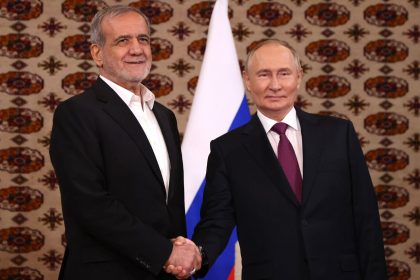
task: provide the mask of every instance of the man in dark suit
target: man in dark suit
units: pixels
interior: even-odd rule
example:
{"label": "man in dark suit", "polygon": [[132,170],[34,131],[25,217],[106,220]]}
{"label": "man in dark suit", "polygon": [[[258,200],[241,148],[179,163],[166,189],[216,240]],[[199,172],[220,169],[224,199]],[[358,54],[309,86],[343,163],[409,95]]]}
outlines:
{"label": "man in dark suit", "polygon": [[375,195],[369,174],[355,131],[350,121],[306,113],[293,107],[302,79],[302,69],[296,52],[286,43],[275,40],[267,40],[258,45],[250,52],[245,66],[244,77],[245,84],[258,110],[249,123],[212,141],[208,162],[203,202],[201,210],[201,219],[194,232],[193,241],[205,250],[207,264],[198,273],[202,277],[224,248],[233,229],[236,224],[242,259],[242,279],[329,280],[386,280],[386,269],[380,224]]}
{"label": "man in dark suit", "polygon": [[91,53],[101,75],[91,89],[60,104],[55,113],[51,139],[50,154],[59,182],[66,230],[67,244],[59,279],[137,279],[176,279],[162,270],[169,264],[186,269],[176,272],[186,276],[200,266],[201,258],[197,247],[190,241],[181,246],[174,246],[170,240],[186,233],[182,160],[175,114],[154,100],[156,96],[140,83],[148,75],[151,65],[150,28],[148,20],[139,10],[125,6],[113,6],[98,12],[91,24]]}

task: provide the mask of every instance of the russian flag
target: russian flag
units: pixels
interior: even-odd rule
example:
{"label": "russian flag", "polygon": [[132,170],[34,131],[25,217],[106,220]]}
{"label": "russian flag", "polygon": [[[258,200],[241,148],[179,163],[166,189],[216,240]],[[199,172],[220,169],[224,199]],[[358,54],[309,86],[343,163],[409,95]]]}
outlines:
{"label": "russian flag", "polygon": [[[228,0],[217,0],[212,13],[208,34],[206,49],[194,98],[182,145],[185,180],[185,200],[188,237],[191,238],[195,227],[199,220],[204,187],[207,160],[210,150],[210,141],[227,132],[247,122],[250,118],[249,108],[246,99],[237,56],[228,15]],[[236,231],[234,231],[227,246],[205,278],[207,280],[234,279],[235,247],[237,240]]]}

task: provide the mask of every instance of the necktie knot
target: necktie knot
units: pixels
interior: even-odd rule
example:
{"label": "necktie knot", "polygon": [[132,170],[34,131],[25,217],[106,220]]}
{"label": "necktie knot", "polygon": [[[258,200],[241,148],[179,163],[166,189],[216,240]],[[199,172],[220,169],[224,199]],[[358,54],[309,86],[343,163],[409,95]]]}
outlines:
{"label": "necktie knot", "polygon": [[286,130],[288,126],[286,123],[279,122],[281,123],[277,123],[272,127],[271,131],[272,130],[278,134],[285,134]]}

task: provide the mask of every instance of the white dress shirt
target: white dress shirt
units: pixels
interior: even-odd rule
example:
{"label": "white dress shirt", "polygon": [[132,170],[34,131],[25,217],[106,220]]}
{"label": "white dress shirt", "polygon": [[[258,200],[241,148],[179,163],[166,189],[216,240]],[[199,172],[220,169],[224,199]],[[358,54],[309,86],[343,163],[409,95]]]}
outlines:
{"label": "white dress shirt", "polygon": [[110,86],[130,109],[138,121],[146,135],[152,148],[160,169],[164,183],[167,194],[168,193],[170,174],[170,161],[165,141],[159,125],[153,111],[152,111],[155,99],[155,95],[143,85],[142,86],[143,104],[141,104],[141,97],[111,81],[102,76],[99,77]]}
{"label": "white dress shirt", "polygon": [[[288,125],[287,129],[285,133],[290,142],[293,147],[298,163],[301,174],[303,179],[303,156],[302,139],[302,135],[299,121],[297,117],[295,108],[293,107],[281,122],[285,123]],[[267,135],[269,141],[277,157],[278,155],[278,144],[280,140],[280,135],[270,129],[278,122],[274,120],[267,117],[257,110],[257,115],[261,122]]]}

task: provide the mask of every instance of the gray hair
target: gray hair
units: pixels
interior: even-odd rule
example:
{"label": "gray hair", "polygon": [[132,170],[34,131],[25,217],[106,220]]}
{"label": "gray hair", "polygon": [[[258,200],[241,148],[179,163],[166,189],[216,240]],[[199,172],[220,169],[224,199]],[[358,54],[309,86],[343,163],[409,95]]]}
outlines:
{"label": "gray hair", "polygon": [[265,40],[258,42],[255,47],[250,50],[247,56],[244,67],[245,68],[245,72],[248,72],[249,63],[251,59],[257,50],[262,47],[266,45],[272,44],[282,46],[288,49],[292,53],[297,70],[301,72],[302,68],[299,56],[295,49],[289,44],[286,42],[281,40],[275,39],[265,39]]}
{"label": "gray hair", "polygon": [[131,12],[137,13],[143,17],[145,21],[147,26],[148,32],[150,35],[150,22],[148,18],[140,9],[124,5],[113,5],[115,6],[110,6],[103,9],[97,12],[92,20],[91,24],[90,33],[90,41],[92,44],[96,44],[103,47],[105,43],[105,38],[102,29],[102,21],[107,17],[112,17]]}

